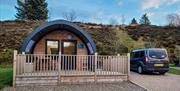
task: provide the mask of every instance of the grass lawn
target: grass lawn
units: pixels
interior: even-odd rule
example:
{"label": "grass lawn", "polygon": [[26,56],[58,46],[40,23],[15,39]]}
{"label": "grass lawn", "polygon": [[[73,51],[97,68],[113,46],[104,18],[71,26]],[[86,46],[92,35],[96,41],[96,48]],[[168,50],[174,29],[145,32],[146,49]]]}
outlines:
{"label": "grass lawn", "polygon": [[168,73],[180,75],[180,70],[175,69],[173,68],[169,68],[169,69]]}
{"label": "grass lawn", "polygon": [[12,86],[12,76],[13,74],[12,65],[8,65],[4,66],[0,65],[0,89],[1,89],[6,86]]}

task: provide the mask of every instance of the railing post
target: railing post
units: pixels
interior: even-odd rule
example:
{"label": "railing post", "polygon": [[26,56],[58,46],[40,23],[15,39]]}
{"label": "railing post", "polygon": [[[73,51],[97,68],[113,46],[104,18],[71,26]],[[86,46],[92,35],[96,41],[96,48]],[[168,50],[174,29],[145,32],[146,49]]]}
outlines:
{"label": "railing post", "polygon": [[16,66],[17,54],[17,50],[14,50],[13,59],[13,88],[17,87],[16,86]]}
{"label": "railing post", "polygon": [[120,55],[121,54],[117,54],[118,58]]}
{"label": "railing post", "polygon": [[22,52],[22,56],[21,60],[22,58],[21,62],[21,66],[23,66],[19,69],[22,69],[22,74],[25,73],[25,69],[26,65],[25,67],[26,59],[26,57],[25,52]]}
{"label": "railing post", "polygon": [[117,56],[116,63],[117,61],[116,65],[117,63],[116,71],[119,72],[120,70],[119,63],[120,65],[119,59],[120,61],[120,54],[117,54]]}
{"label": "railing post", "polygon": [[23,55],[25,55],[25,52],[22,52]]}
{"label": "railing post", "polygon": [[60,51],[58,56],[59,56],[58,60],[59,58],[58,63],[58,84],[60,84],[61,80],[60,76],[61,66],[61,57],[62,55]]}
{"label": "railing post", "polygon": [[130,53],[127,54],[128,59],[127,62],[128,60],[127,65],[128,69],[127,74],[127,80],[131,80],[129,79],[130,77]]}
{"label": "railing post", "polygon": [[96,51],[95,56],[95,60],[94,67],[95,65],[94,69],[95,73],[94,71],[94,81],[97,82],[97,72],[96,74],[97,68],[97,57],[98,53]]}

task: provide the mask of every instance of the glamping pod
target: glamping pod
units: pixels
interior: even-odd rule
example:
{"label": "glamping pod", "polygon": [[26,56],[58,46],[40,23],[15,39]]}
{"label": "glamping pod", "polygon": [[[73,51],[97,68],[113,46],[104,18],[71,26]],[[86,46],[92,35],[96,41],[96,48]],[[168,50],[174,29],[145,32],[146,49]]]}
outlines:
{"label": "glamping pod", "polygon": [[96,48],[94,43],[92,39],[87,32],[75,24],[64,20],[58,20],[54,21],[51,21],[44,24],[43,24],[30,33],[24,41],[21,47],[20,52],[24,52],[27,54],[58,54],[60,51],[62,54],[73,55],[92,55],[96,52]]}

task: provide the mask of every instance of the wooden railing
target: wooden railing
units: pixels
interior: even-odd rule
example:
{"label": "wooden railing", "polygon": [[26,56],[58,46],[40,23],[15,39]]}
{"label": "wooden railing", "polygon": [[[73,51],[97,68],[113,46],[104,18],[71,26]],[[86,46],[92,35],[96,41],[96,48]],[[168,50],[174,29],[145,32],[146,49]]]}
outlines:
{"label": "wooden railing", "polygon": [[116,56],[101,55],[97,55],[97,53],[94,55],[61,55],[61,53],[57,54],[59,55],[40,54],[17,54],[17,52],[14,52],[14,76],[42,76],[55,75],[66,76],[89,75],[96,75],[94,76],[103,75],[128,75],[129,73],[129,59],[127,55],[123,56],[116,55]]}

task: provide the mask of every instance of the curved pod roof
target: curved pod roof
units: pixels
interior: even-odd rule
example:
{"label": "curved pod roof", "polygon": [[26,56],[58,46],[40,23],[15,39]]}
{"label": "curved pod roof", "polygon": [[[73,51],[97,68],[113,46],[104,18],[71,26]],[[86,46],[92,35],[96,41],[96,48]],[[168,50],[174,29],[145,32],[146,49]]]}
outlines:
{"label": "curved pod roof", "polygon": [[38,27],[28,35],[26,39],[24,40],[20,50],[22,52],[28,53],[32,53],[33,48],[40,39],[45,35],[52,31],[54,31],[58,29],[60,30],[57,31],[61,31],[60,29],[65,29],[70,32],[74,34],[80,38],[86,45],[88,49],[89,53],[89,54],[93,54],[97,51],[96,50],[95,44],[92,39],[89,35],[88,33],[78,26],[77,25],[67,21],[63,20],[55,20],[57,21],[53,21],[45,23]]}

